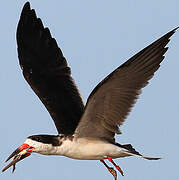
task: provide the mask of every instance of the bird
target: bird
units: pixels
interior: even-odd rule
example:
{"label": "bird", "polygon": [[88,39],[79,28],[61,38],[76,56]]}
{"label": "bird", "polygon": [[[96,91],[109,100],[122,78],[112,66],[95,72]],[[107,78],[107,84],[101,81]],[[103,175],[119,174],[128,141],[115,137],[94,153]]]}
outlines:
{"label": "bird", "polygon": [[[119,144],[115,139],[116,134],[121,135],[120,127],[125,121],[136,101],[141,93],[141,89],[146,86],[159,68],[161,63],[164,59],[164,55],[168,49],[167,45],[171,37],[176,31],[178,27],[170,31],[154,42],[146,47],[117,68],[105,78],[94,88],[89,96],[85,106],[81,95],[71,75],[71,69],[68,65],[67,61],[58,45],[56,41],[51,35],[50,30],[44,26],[40,18],[37,17],[35,10],[30,8],[30,3],[26,2],[22,10],[18,24],[16,36],[17,42],[17,48],[20,67],[24,77],[32,89],[44,105],[52,118],[58,132],[58,135],[52,135],[42,134],[29,136],[22,145],[21,145],[7,158],[6,162],[12,160],[2,171],[4,171],[13,165],[14,172],[16,163],[29,156],[33,153],[37,153],[45,155],[54,155],[65,156],[73,159],[86,160],[99,160],[107,169],[117,180],[117,174],[116,169],[123,176],[123,171],[118,164],[115,163],[113,159],[132,156],[137,156],[149,160],[158,160],[161,158],[155,157],[151,157],[145,156],[136,151],[131,144]],[[108,166],[106,160],[112,163],[113,167]]]}

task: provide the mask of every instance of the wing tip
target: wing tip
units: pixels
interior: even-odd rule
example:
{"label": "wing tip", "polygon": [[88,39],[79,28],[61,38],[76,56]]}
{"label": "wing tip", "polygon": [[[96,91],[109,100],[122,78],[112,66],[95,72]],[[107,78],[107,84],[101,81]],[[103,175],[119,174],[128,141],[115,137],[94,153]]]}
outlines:
{"label": "wing tip", "polygon": [[171,39],[169,38],[178,30],[179,26],[177,26],[177,27],[170,31],[165,35],[163,37],[165,36],[167,39]]}
{"label": "wing tip", "polygon": [[179,26],[178,26],[172,30],[174,31],[175,32],[178,30]]}
{"label": "wing tip", "polygon": [[24,9],[27,9],[25,8],[30,9],[30,2],[28,0],[24,5]]}
{"label": "wing tip", "polygon": [[24,5],[22,10],[22,14],[27,11],[30,10],[30,2],[27,1]]}

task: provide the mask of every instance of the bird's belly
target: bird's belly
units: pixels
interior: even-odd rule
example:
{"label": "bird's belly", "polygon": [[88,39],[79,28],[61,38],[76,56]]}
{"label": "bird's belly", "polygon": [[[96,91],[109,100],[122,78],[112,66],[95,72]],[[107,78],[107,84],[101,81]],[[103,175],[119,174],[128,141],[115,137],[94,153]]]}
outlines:
{"label": "bird's belly", "polygon": [[120,157],[120,153],[122,156],[123,150],[123,149],[116,146],[112,144],[106,142],[96,141],[84,141],[86,140],[78,142],[79,141],[68,143],[70,142],[66,142],[66,145],[64,143],[64,147],[66,146],[67,147],[68,145],[68,148],[65,148],[66,149],[63,154],[64,156],[75,159],[86,160],[97,160],[104,159],[108,156],[115,158]]}

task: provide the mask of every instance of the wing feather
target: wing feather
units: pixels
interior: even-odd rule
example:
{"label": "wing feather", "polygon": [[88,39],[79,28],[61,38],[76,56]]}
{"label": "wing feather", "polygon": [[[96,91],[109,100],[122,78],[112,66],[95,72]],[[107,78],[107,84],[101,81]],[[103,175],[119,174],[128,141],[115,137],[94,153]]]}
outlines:
{"label": "wing feather", "polygon": [[37,18],[35,11],[32,9],[30,9],[30,5],[28,2],[24,5],[18,25],[17,30],[17,36],[18,54],[20,65],[22,69],[24,77],[34,91],[40,99],[47,109],[54,121],[56,127],[58,131],[58,133],[68,135],[73,133],[77,126],[83,112],[84,108],[83,102],[78,90],[71,76],[71,71],[67,64],[66,60],[57,44],[55,39],[51,35],[49,29],[44,27],[41,19]]}
{"label": "wing feather", "polygon": [[110,141],[114,141],[114,134],[116,133],[120,134],[121,132],[118,126],[122,125],[141,92],[141,89],[147,85],[149,81],[160,66],[160,63],[164,60],[164,55],[168,48],[165,47],[169,41],[169,38],[173,35],[177,28],[174,29],[153,43],[142,50],[127,61],[110,74],[102,81],[97,85],[90,95],[87,102],[84,113],[76,130],[75,133],[77,137],[87,137],[102,138],[106,139]]}

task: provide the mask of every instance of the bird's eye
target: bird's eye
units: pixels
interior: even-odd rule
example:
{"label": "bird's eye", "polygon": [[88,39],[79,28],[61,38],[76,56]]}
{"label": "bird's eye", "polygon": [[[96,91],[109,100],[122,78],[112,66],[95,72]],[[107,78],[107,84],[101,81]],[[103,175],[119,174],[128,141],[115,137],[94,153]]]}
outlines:
{"label": "bird's eye", "polygon": [[36,141],[41,142],[41,138],[40,137],[36,137]]}

